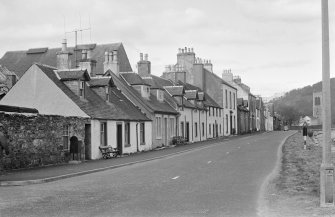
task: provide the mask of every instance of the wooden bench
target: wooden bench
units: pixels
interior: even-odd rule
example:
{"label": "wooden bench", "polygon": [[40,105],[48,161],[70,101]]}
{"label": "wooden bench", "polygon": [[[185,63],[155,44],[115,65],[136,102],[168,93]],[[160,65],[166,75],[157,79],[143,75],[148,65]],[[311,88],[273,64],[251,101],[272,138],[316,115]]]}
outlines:
{"label": "wooden bench", "polygon": [[102,156],[104,159],[108,159],[113,157],[117,157],[118,154],[119,156],[119,152],[117,148],[113,148],[112,146],[99,146],[99,150],[101,151]]}

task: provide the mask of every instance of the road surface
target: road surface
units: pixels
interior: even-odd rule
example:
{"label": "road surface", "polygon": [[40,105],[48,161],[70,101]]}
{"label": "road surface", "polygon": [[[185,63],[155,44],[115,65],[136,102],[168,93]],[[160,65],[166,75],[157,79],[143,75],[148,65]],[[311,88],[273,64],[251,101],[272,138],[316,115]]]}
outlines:
{"label": "road surface", "polygon": [[275,166],[278,146],[291,132],[271,132],[243,137],[232,140],[206,146],[196,150],[161,159],[106,171],[75,177],[43,184],[0,188],[0,216],[122,216],[141,216],[145,217],[156,216],[226,216],[250,217],[257,216],[257,202],[261,185],[266,176],[270,173]]}

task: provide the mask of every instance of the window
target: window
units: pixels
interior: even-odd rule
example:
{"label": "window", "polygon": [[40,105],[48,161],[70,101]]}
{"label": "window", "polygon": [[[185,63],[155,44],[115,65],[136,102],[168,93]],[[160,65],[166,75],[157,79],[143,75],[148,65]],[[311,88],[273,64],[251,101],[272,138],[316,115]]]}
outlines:
{"label": "window", "polygon": [[140,123],[140,143],[141,145],[145,145],[145,123]]}
{"label": "window", "polygon": [[209,106],[209,116],[211,116],[211,108]]}
{"label": "window", "polygon": [[204,122],[202,122],[202,136],[204,136],[205,127],[204,126]]}
{"label": "window", "polygon": [[222,133],[221,124],[220,125],[220,135]]}
{"label": "window", "polygon": [[221,115],[222,109],[219,109],[219,117],[221,117]]}
{"label": "window", "polygon": [[233,98],[234,110],[236,109],[236,96],[234,92],[233,94]]}
{"label": "window", "polygon": [[229,128],[228,124],[229,120],[228,119],[228,115],[226,115],[226,133],[228,133],[228,126]]}
{"label": "window", "polygon": [[156,136],[157,138],[161,138],[162,136],[162,128],[161,117],[156,117]]}
{"label": "window", "polygon": [[320,105],[321,103],[320,97],[315,97],[315,105]]}
{"label": "window", "polygon": [[218,117],[218,108],[216,108],[216,117]]}
{"label": "window", "polygon": [[195,137],[198,137],[198,127],[197,129],[198,126],[196,122],[195,125]]}
{"label": "window", "polygon": [[180,129],[181,127],[181,136],[184,137],[184,122],[181,122]]}
{"label": "window", "polygon": [[79,81],[79,95],[80,97],[84,97],[85,91],[85,86],[84,81]]}
{"label": "window", "polygon": [[211,133],[211,125],[209,123],[209,136]]}
{"label": "window", "polygon": [[100,124],[100,145],[102,146],[106,146],[107,144],[107,123],[105,122],[101,123]]}
{"label": "window", "polygon": [[131,123],[127,122],[125,124],[125,146],[130,146],[130,124]]}
{"label": "window", "polygon": [[64,150],[68,150],[69,148],[69,125],[64,125],[63,128],[63,134],[62,132],[63,136],[62,136],[63,138],[63,148]]}
{"label": "window", "polygon": [[106,101],[109,102],[110,100],[109,89],[107,85],[105,88],[106,97]]}
{"label": "window", "polygon": [[226,108],[228,108],[228,94],[226,89],[225,91],[225,96]]}
{"label": "window", "polygon": [[229,96],[230,102],[229,100],[230,108],[231,110],[232,108],[232,95],[230,90],[229,92]]}
{"label": "window", "polygon": [[174,118],[170,118],[170,135],[171,137],[175,136],[175,119]]}

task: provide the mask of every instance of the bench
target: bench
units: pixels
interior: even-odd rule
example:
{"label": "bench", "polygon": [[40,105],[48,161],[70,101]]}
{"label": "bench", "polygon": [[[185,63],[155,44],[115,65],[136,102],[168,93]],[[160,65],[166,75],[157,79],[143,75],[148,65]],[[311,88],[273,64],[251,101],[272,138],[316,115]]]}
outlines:
{"label": "bench", "polygon": [[119,156],[119,152],[117,148],[113,148],[112,146],[99,146],[99,149],[101,153],[103,158],[106,159],[112,158],[113,157],[117,157],[118,154]]}

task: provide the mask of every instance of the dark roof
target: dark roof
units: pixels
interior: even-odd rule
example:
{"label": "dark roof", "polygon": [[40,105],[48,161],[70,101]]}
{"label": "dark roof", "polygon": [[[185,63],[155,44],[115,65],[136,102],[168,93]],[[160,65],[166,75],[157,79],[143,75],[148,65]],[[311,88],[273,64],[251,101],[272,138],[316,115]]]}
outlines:
{"label": "dark roof", "polygon": [[30,54],[39,54],[47,52],[48,48],[49,47],[45,47],[43,48],[34,48],[30,49],[25,53]]}
{"label": "dark roof", "polygon": [[[205,91],[204,93],[204,98],[205,98],[204,102],[203,102],[205,106],[209,106],[218,108],[222,108],[221,106],[216,103],[214,99],[212,99]],[[178,81],[177,84],[179,85],[183,85],[185,88],[185,90],[196,90],[201,91],[203,92],[201,88],[195,86],[188,83],[184,83],[180,81]]]}
{"label": "dark roof", "polygon": [[143,99],[143,98],[139,92],[132,87],[128,85],[128,84],[124,79],[122,76],[118,77],[113,73],[111,75],[113,80],[115,84],[122,92],[122,93],[127,94],[129,93],[144,105],[148,107],[152,112],[159,113],[178,114],[178,112],[174,109],[166,102],[159,102],[156,97],[151,94],[150,95],[149,100]]}
{"label": "dark roof", "polygon": [[[9,70],[15,72],[20,78],[28,70],[33,63],[39,63],[55,67],[57,67],[57,54],[62,48],[52,48],[48,49],[44,52],[40,49],[29,49],[30,52],[24,51],[7,51],[4,56],[0,60],[0,64],[8,68]],[[122,43],[114,43],[110,44],[104,44],[95,46],[92,52],[92,59],[97,60],[96,69],[96,74],[104,74],[103,68],[104,56],[105,51],[117,50],[118,52],[117,56],[118,56],[120,72],[127,72],[132,71],[128,58]],[[75,54],[70,56],[72,64],[71,68],[75,68]],[[80,60],[81,54],[79,49],[77,49],[77,59]],[[73,53],[74,51],[73,47],[69,47],[68,50]],[[78,48],[80,48],[85,45],[78,45]]]}
{"label": "dark roof", "polygon": [[220,79],[222,84],[224,84],[236,90],[238,89],[236,88],[227,82],[225,81],[217,75],[216,74],[211,72],[204,68],[205,73],[210,73],[211,74],[218,79]]}
{"label": "dark roof", "polygon": [[165,86],[164,89],[172,96],[183,96],[185,92],[184,89],[184,87],[182,86]]}
{"label": "dark roof", "polygon": [[38,113],[38,110],[34,108],[30,108],[14,106],[4,105],[0,105],[0,111],[4,112],[8,112],[25,113]]}
{"label": "dark roof", "polygon": [[154,79],[150,76],[151,77],[142,77],[142,79],[146,84],[150,86],[150,89],[164,89],[156,83]]}
{"label": "dark roof", "polygon": [[189,100],[194,100],[198,99],[197,94],[197,90],[186,90],[185,93],[185,97]]}
{"label": "dark roof", "polygon": [[57,73],[61,81],[69,80],[82,80],[89,81],[90,79],[90,77],[87,71],[88,70],[76,69],[72,69],[68,70],[58,70]]}
{"label": "dark roof", "polygon": [[163,87],[168,86],[172,86],[174,85],[172,81],[166,79],[153,75],[151,75],[151,76],[157,85],[163,88]]}
{"label": "dark roof", "polygon": [[89,82],[90,87],[98,87],[109,86],[107,85],[111,86],[115,86],[112,78],[108,77],[92,77],[90,81]]}
{"label": "dark roof", "polygon": [[143,80],[137,73],[129,72],[127,73],[123,73],[119,75],[122,76],[127,82],[128,83],[131,85],[150,85],[148,84],[144,81]]}
{"label": "dark roof", "polygon": [[[97,95],[94,91],[89,88],[86,89],[85,94],[85,100],[83,100],[69,89],[63,82],[59,80],[54,71],[56,69],[45,65],[36,64],[58,87],[75,103],[89,116],[92,118],[100,119],[121,120],[134,120],[131,114],[128,114],[119,107],[117,103],[107,103]],[[150,120],[142,114],[141,116],[138,116],[136,120],[141,120],[145,121]]]}

